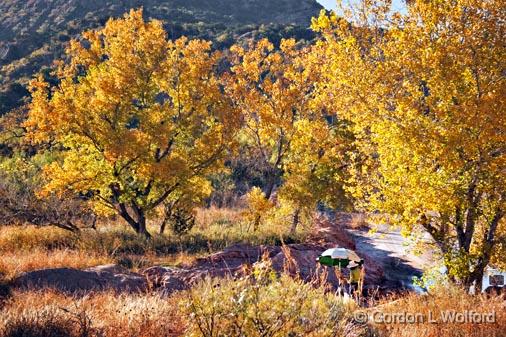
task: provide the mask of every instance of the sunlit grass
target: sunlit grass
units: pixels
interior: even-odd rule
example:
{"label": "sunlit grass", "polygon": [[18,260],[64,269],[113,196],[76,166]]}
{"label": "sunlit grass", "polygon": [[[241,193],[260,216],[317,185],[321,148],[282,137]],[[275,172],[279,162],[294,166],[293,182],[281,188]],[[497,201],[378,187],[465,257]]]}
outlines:
{"label": "sunlit grass", "polygon": [[15,292],[12,298],[0,313],[0,336],[10,337],[17,336],[24,336],[57,337],[61,336],[74,337],[86,337],[111,336],[120,337],[141,336],[145,337],[172,336],[181,336],[184,329],[182,318],[178,313],[177,297],[165,298],[156,294],[136,294],[120,295],[112,293],[92,293],[87,296],[78,298],[49,291],[42,292]]}
{"label": "sunlit grass", "polygon": [[6,279],[10,279],[20,273],[34,270],[50,268],[60,268],[64,267],[81,269],[94,266],[113,263],[114,259],[109,256],[95,253],[76,250],[68,250],[68,249],[48,251],[37,249],[38,250],[24,251],[3,252],[0,261],[0,271]]}
{"label": "sunlit grass", "polygon": [[[471,295],[464,290],[454,286],[438,287],[428,295],[411,294],[395,299],[385,298],[380,305],[369,309],[371,316],[375,312],[379,312],[388,319],[396,315],[413,314],[421,318],[416,324],[396,322],[386,324],[377,322],[374,326],[380,337],[434,337],[438,336],[459,337],[504,336],[506,329],[506,302],[504,297],[480,295]],[[472,312],[482,314],[493,314],[495,322],[489,323],[471,322],[444,322],[442,316],[451,313],[459,313],[464,314]],[[429,319],[436,322],[431,323]]]}
{"label": "sunlit grass", "polygon": [[278,224],[263,225],[256,233],[241,217],[241,210],[233,209],[220,209],[214,208],[201,209],[196,212],[197,224],[188,234],[177,235],[168,231],[164,234],[157,234],[156,222],[151,223],[149,228],[153,235],[152,240],[146,240],[138,236],[127,226],[118,221],[99,225],[97,229],[83,229],[78,235],[55,227],[15,226],[0,226],[0,253],[3,257],[0,261],[0,273],[9,279],[22,272],[46,268],[68,267],[73,268],[84,268],[102,264],[115,263],[132,270],[137,271],[152,265],[170,265],[175,266],[189,264],[197,257],[221,250],[236,243],[277,245],[304,240],[304,232],[294,235],[287,235],[288,229]]}

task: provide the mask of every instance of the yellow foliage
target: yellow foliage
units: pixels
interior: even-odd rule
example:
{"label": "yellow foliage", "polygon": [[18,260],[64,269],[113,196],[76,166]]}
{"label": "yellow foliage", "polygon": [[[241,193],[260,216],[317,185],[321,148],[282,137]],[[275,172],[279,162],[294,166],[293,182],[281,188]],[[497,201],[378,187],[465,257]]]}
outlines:
{"label": "yellow foliage", "polygon": [[275,206],[269,199],[267,199],[264,193],[261,189],[257,187],[253,187],[246,196],[247,205],[247,209],[243,214],[248,221],[253,222],[256,228],[260,224],[260,220]]}
{"label": "yellow foliage", "polygon": [[348,183],[349,191],[369,209],[390,215],[391,219],[410,230],[417,225],[422,226],[433,236],[443,253],[462,254],[470,261],[467,282],[476,277],[487,263],[499,234],[504,238],[504,231],[497,231],[498,224],[504,221],[506,197],[505,160],[506,128],[505,108],[506,98],[504,31],[504,4],[500,1],[459,0],[451,1],[410,1],[405,13],[391,13],[388,1],[362,1],[359,10],[349,9],[346,24],[324,14],[312,24],[324,36],[314,49],[314,58],[325,56],[318,86],[319,102],[342,118],[352,122],[358,152],[350,156],[354,163]]}
{"label": "yellow foliage", "polygon": [[312,54],[312,47],[301,47],[293,40],[282,40],[279,49],[274,48],[273,44],[264,39],[252,44],[247,49],[237,46],[232,47],[232,64],[231,71],[225,78],[227,84],[226,88],[244,117],[244,127],[242,131],[244,148],[253,149],[260,154],[261,165],[265,168],[266,176],[265,196],[269,200],[280,179],[284,182],[279,189],[278,198],[283,204],[278,205],[278,211],[282,213],[291,207],[295,229],[301,211],[313,210],[319,200],[334,205],[341,203],[343,198],[342,184],[343,180],[338,171],[342,164],[344,149],[340,125],[335,124],[335,119],[327,119],[328,114],[315,96],[315,83],[317,83],[321,66],[320,59]]}
{"label": "yellow foliage", "polygon": [[260,151],[262,163],[271,173],[269,185],[266,189],[266,197],[270,198],[275,180],[282,174],[285,157],[291,148],[291,143],[295,136],[297,121],[315,116],[313,119],[319,118],[318,113],[313,113],[310,107],[312,96],[312,84],[316,77],[316,70],[305,64],[305,58],[310,49],[298,47],[294,40],[282,40],[279,50],[275,50],[273,44],[264,39],[253,44],[247,49],[235,45],[232,49],[232,63],[231,72],[225,76],[227,90],[244,117],[244,126],[243,131],[246,141],[246,147],[251,147]]}
{"label": "yellow foliage", "polygon": [[222,92],[215,68],[220,55],[211,51],[210,42],[184,39],[169,41],[160,21],[143,22],[141,10],[131,12],[122,19],[110,20],[102,30],[83,33],[83,38],[89,42],[89,48],[76,40],[71,43],[67,51],[69,63],[60,62],[57,74],[61,83],[52,88],[40,78],[31,82],[32,101],[26,126],[29,138],[35,143],[50,141],[60,144],[63,149],[63,160],[54,162],[45,167],[45,175],[49,181],[40,195],[69,190],[77,194],[91,195],[93,204],[98,211],[118,212],[137,232],[148,235],[145,229],[145,216],[168,198],[202,189],[198,194],[202,197],[209,194],[209,184],[203,182],[204,176],[211,170],[217,170],[228,147],[232,146],[240,118]]}

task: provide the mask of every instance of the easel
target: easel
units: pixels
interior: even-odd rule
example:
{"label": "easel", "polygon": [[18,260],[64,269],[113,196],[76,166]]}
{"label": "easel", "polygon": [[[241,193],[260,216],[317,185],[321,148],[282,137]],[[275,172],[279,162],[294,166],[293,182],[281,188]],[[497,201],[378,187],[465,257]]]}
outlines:
{"label": "easel", "polygon": [[338,275],[336,275],[336,277],[338,281],[339,287],[338,285],[339,296],[344,296],[344,294],[348,293],[348,289],[346,287],[347,283],[348,283],[346,278],[344,277],[342,273],[341,266],[339,265]]}
{"label": "easel", "polygon": [[358,289],[357,288],[358,294],[358,304],[360,304],[361,298],[362,300],[364,281],[365,283],[365,265],[363,264],[359,267],[361,267],[361,270]]}

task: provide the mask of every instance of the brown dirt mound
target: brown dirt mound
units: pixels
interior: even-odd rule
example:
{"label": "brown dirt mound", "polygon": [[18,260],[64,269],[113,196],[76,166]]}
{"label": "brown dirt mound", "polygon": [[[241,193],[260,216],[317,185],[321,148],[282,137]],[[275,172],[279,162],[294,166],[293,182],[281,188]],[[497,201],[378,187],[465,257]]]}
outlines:
{"label": "brown dirt mound", "polygon": [[82,270],[67,268],[59,268],[39,270],[23,273],[13,281],[13,287],[21,289],[42,289],[49,288],[68,293],[84,293],[92,291],[97,291],[110,290],[118,292],[135,292],[147,289],[147,284],[146,279],[143,275],[132,273],[116,265],[105,265]]}
{"label": "brown dirt mound", "polygon": [[[197,259],[193,264],[180,268],[170,268],[157,266],[146,269],[143,273],[151,285],[168,293],[187,288],[206,277],[242,277],[249,273],[252,265],[266,258],[271,260],[273,269],[277,272],[284,272],[308,282],[322,282],[333,288],[337,287],[338,281],[332,269],[319,264],[315,259],[328,247],[309,243],[307,244],[292,244],[281,247],[273,246],[253,246],[240,244],[229,247],[222,251],[203,258]],[[381,270],[367,267],[368,273],[365,283],[376,284],[380,282],[382,275]],[[366,267],[368,262],[366,258]]]}

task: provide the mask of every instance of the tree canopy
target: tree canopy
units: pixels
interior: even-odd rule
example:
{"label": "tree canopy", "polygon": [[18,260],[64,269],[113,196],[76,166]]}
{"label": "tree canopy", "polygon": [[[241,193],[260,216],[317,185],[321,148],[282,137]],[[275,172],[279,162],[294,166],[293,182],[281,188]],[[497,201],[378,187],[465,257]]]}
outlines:
{"label": "tree canopy", "polygon": [[46,167],[45,172],[48,182],[42,193],[50,194],[70,190],[88,197],[99,212],[115,212],[125,219],[137,232],[149,236],[146,227],[146,213],[152,211],[169,198],[197,185],[205,188],[205,173],[216,168],[232,141],[239,120],[227,98],[223,96],[215,70],[220,54],[210,52],[210,42],[183,39],[168,41],[160,21],[143,22],[142,11],[131,11],[124,19],[110,20],[102,30],[86,32],[84,36],[87,46],[83,42],[73,41],[67,51],[70,62],[61,64],[58,70],[59,85],[52,87],[40,79],[32,82],[33,98],[28,119],[25,124],[30,138],[35,142],[55,142],[61,145],[61,158]]}
{"label": "tree canopy", "polygon": [[343,21],[334,15],[321,15],[312,25],[324,35],[315,52],[320,56],[326,55],[323,80],[319,86],[321,99],[342,118],[353,122],[358,152],[349,189],[367,208],[389,216],[392,222],[402,224],[408,233],[421,228],[430,234],[442,252],[451,276],[467,284],[480,280],[500,235],[504,235],[504,220],[506,193],[505,167],[506,133],[505,102],[506,96],[504,35],[505,31],[504,5],[499,1],[458,0],[446,2],[436,1],[411,1],[405,13],[391,13],[387,1],[362,2],[360,10],[347,12],[351,15]]}
{"label": "tree canopy", "polygon": [[[309,62],[312,48],[298,45],[294,39],[283,40],[278,50],[269,40],[264,39],[247,47],[234,46],[231,50],[231,70],[225,77],[226,89],[238,109],[242,112],[244,123],[241,133],[242,144],[244,148],[260,154],[258,158],[266,172],[266,185],[264,189],[264,197],[269,200],[277,186],[279,200],[292,205],[294,215],[293,232],[297,226],[299,214],[302,209],[313,210],[318,201],[326,201],[340,199],[335,194],[342,196],[338,190],[343,184],[337,168],[342,165],[346,141],[342,139],[344,127],[328,117],[323,107],[315,102],[315,86],[319,73],[319,62]],[[250,199],[258,199],[258,193],[256,189]],[[257,216],[256,227],[261,216]],[[263,213],[266,207],[260,207]]]}
{"label": "tree canopy", "polygon": [[[51,81],[40,77],[31,83],[32,100],[27,119],[17,130],[36,146],[37,170],[43,164],[39,196],[57,201],[66,196],[90,204],[97,214],[119,214],[137,233],[150,237],[145,222],[163,207],[166,216],[175,215],[179,233],[188,230],[193,223],[190,211],[208,197],[216,187],[233,185],[238,175],[250,180],[239,196],[246,199],[248,219],[258,228],[263,214],[282,209],[293,217],[291,231],[295,231],[301,215],[325,206],[335,210],[347,208],[351,201],[356,209],[374,214],[419,238],[428,232],[453,280],[468,285],[480,280],[487,265],[500,265],[506,245],[506,160],[505,10],[500,0],[411,1],[403,13],[392,12],[390,0],[363,1],[342,9],[343,17],[325,11],[312,23],[319,37],[318,41],[310,45],[290,39],[281,41],[278,46],[266,39],[237,44],[224,53],[213,51],[210,42],[183,38],[169,41],[160,21],[144,22],[141,11],[132,11],[122,19],[108,21],[103,29],[85,32],[82,39],[69,42],[66,61],[60,61]],[[241,171],[247,166],[256,173],[249,175]],[[46,151],[50,156],[37,156]]]}

